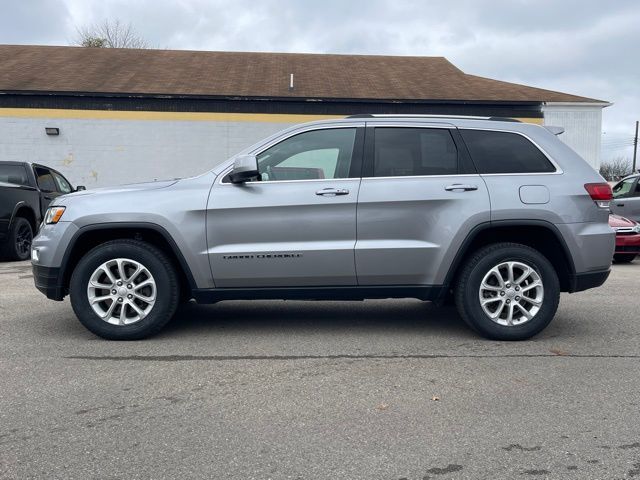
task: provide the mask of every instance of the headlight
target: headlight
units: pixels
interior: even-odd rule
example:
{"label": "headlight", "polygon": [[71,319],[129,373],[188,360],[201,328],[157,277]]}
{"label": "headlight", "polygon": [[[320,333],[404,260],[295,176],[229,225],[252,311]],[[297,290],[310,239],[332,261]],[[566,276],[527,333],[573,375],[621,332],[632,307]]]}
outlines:
{"label": "headlight", "polygon": [[633,229],[634,232],[636,233],[640,233],[640,224],[636,224]]}
{"label": "headlight", "polygon": [[55,224],[59,222],[65,210],[65,207],[59,206],[54,206],[56,207],[51,207],[47,209],[44,220],[44,224]]}

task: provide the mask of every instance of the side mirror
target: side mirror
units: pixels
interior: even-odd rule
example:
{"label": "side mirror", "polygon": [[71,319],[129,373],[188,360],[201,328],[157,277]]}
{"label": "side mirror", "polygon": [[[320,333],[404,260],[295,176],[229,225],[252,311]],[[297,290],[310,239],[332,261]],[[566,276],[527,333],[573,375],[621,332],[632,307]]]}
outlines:
{"label": "side mirror", "polygon": [[76,186],[75,192],[76,191],[85,191],[86,189],[86,187],[81,185],[80,185]]}
{"label": "side mirror", "polygon": [[231,182],[235,184],[242,183],[257,178],[259,175],[257,159],[255,155],[243,155],[236,158],[233,168],[229,176]]}

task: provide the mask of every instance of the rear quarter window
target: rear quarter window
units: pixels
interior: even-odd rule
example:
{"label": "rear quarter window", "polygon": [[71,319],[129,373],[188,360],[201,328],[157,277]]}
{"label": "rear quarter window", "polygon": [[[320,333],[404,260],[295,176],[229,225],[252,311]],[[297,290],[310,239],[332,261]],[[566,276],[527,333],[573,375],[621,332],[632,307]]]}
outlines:
{"label": "rear quarter window", "polygon": [[517,174],[522,173],[549,173],[557,171],[548,159],[533,143],[523,136],[515,133],[478,130],[459,130],[479,173],[484,174],[507,173]]}
{"label": "rear quarter window", "polygon": [[22,166],[18,165],[0,165],[0,182],[8,183],[18,185],[29,185],[26,169]]}

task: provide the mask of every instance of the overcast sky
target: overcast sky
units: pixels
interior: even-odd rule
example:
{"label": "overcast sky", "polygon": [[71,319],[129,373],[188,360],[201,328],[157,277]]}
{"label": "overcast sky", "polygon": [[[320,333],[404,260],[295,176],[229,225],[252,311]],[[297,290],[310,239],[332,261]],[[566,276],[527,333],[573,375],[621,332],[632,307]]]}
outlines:
{"label": "overcast sky", "polygon": [[465,72],[609,101],[615,104],[605,109],[603,117],[603,159],[630,154],[634,123],[640,116],[640,0],[447,0],[443,1],[363,0],[102,0],[1,0],[0,43],[67,45],[73,41],[76,27],[115,18],[129,23],[154,46],[175,49],[301,52],[444,56]]}

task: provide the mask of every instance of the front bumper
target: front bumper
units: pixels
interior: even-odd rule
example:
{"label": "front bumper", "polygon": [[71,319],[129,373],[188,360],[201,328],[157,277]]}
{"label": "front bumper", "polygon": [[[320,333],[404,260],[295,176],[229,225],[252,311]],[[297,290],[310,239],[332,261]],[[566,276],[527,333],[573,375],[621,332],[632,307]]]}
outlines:
{"label": "front bumper", "polygon": [[605,270],[575,274],[570,276],[570,281],[569,292],[572,293],[583,291],[589,289],[598,287],[604,284],[610,273],[610,269]]}
{"label": "front bumper", "polygon": [[640,234],[617,234],[616,239],[615,254],[640,254]]}
{"label": "front bumper", "polygon": [[47,298],[58,301],[62,301],[67,292],[61,284],[60,273],[60,268],[39,266],[37,265],[33,265],[33,275],[36,288],[41,292],[46,295]]}

